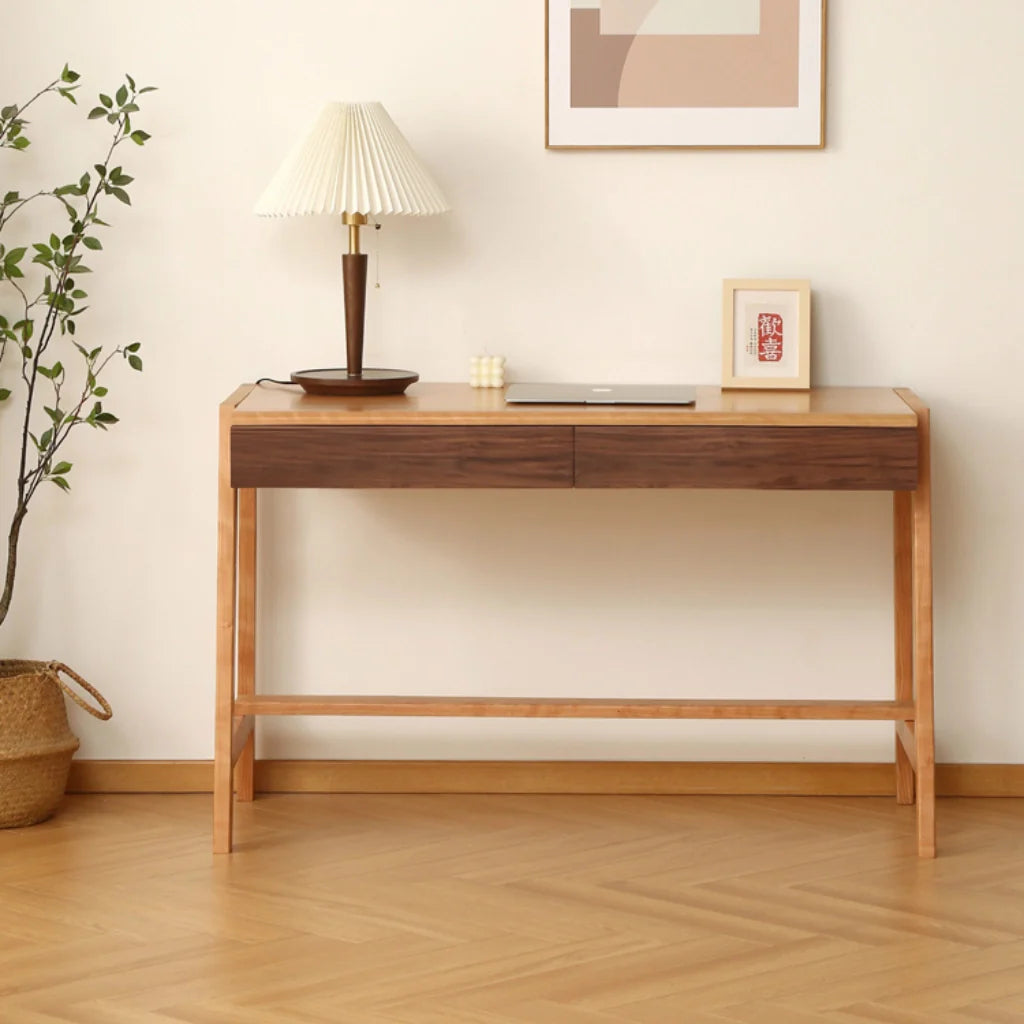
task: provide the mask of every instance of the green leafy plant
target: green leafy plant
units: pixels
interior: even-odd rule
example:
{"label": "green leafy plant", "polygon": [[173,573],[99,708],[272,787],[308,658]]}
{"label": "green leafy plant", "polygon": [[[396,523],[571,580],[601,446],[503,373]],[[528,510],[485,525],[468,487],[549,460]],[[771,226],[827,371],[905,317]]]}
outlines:
{"label": "green leafy plant", "polygon": [[[6,619],[13,592],[21,530],[31,502],[41,484],[48,482],[67,492],[72,464],[59,456],[70,435],[83,425],[104,431],[119,420],[102,404],[109,391],[99,380],[112,360],[122,357],[132,369],[142,371],[139,342],[115,347],[87,343],[78,327],[88,296],[79,279],[91,271],[84,261],[87,253],[103,249],[97,232],[110,226],[99,217],[100,208],[112,199],[130,206],[128,187],[133,180],[116,161],[115,153],[128,142],[142,147],[151,136],[133,125],[139,98],[153,87],[138,88],[130,75],[112,94],[101,93],[88,118],[105,122],[111,134],[104,158],[73,182],[27,194],[0,186],[0,369],[11,363],[18,372],[15,389],[0,387],[4,454],[19,450],[6,439],[11,431],[21,435],[15,499],[8,537],[6,569],[0,601],[0,625]],[[0,148],[19,153],[28,149],[26,110],[51,93],[74,103],[80,76],[65,65],[60,76],[23,103],[0,108]],[[35,243],[5,245],[27,205],[50,202],[62,225]]]}

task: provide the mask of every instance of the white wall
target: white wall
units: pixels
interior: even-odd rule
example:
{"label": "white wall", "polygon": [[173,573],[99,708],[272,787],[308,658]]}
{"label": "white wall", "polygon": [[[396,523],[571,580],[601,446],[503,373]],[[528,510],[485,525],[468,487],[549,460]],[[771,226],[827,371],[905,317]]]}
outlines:
{"label": "white wall", "polygon": [[[42,493],[29,519],[14,610],[2,632],[5,655],[64,658],[106,692],[117,713],[107,725],[73,713],[85,757],[207,758],[212,750],[217,403],[242,381],[342,361],[339,223],[316,220],[260,221],[250,209],[286,150],[328,99],[381,99],[450,195],[455,211],[442,218],[390,222],[380,234],[382,290],[371,292],[367,343],[371,364],[415,367],[426,380],[464,380],[471,353],[506,353],[514,378],[719,381],[721,279],[732,276],[808,276],[815,290],[814,383],[912,386],[933,407],[938,755],[947,763],[1024,760],[1021,540],[1024,330],[1015,306],[1024,274],[1020,43],[1024,14],[1020,0],[831,0],[826,149],[821,152],[546,152],[543,145],[543,4],[521,0],[214,0],[165,3],[35,0],[5,10],[0,100],[20,99],[69,60],[91,93],[117,85],[122,71],[159,86],[138,120],[154,137],[126,166],[137,178],[133,211],[115,209],[92,283],[91,337],[107,343],[143,340],[147,372],[112,378],[110,406],[123,420],[109,435],[77,438],[74,494]],[[261,677],[265,687],[423,693],[887,696],[891,671],[890,503],[882,494],[309,492],[264,496]],[[868,724],[293,720],[264,727],[264,756],[365,757],[884,759],[891,755],[891,728]],[[94,162],[83,111],[55,103],[36,117],[36,144],[21,166],[58,180]],[[10,422],[3,423],[2,482],[14,475]],[[14,156],[0,155],[2,181]]]}

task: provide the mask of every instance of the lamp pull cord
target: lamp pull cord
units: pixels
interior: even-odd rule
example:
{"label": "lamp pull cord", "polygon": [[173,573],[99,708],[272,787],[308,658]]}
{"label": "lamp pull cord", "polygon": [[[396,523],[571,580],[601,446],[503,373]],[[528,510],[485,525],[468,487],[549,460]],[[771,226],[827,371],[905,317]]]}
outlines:
{"label": "lamp pull cord", "polygon": [[[375,274],[375,281],[374,288],[379,290],[381,286],[380,279],[380,252],[381,246],[379,237],[376,241],[374,256]],[[374,226],[375,232],[380,232],[381,228],[381,224],[374,221]]]}

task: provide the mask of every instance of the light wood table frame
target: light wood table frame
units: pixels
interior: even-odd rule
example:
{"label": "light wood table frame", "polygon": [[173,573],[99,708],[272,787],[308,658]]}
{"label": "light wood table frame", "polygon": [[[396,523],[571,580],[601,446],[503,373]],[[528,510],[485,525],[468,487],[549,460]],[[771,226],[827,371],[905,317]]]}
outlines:
{"label": "light wood table frame", "polygon": [[[935,817],[930,446],[928,409],[911,390],[876,388],[829,388],[800,392],[727,392],[701,387],[694,407],[509,406],[500,391],[445,384],[418,384],[403,396],[355,399],[317,398],[283,389],[243,385],[220,406],[216,702],[213,847],[218,854],[232,851],[234,799],[253,800],[255,720],[264,715],[456,716],[598,718],[890,720],[895,725],[895,794],[899,804],[917,803],[917,851],[922,858],[935,856]],[[670,700],[256,694],[256,490],[265,487],[422,488],[697,487],[814,490],[881,490],[893,493],[895,680],[893,700]]]}

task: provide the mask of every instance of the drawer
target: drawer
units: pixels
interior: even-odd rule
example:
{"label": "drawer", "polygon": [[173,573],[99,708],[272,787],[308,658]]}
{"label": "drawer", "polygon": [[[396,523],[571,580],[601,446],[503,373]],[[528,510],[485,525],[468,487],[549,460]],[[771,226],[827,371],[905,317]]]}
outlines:
{"label": "drawer", "polygon": [[572,427],[403,426],[399,425],[348,426],[330,425],[263,425],[234,425],[231,430],[231,486],[238,488],[269,487],[296,488],[543,488],[571,487],[573,470]]}
{"label": "drawer", "polygon": [[634,488],[639,487],[870,490],[915,490],[918,472],[918,441],[916,428],[707,426],[594,427],[576,428],[575,486],[580,487]]}

